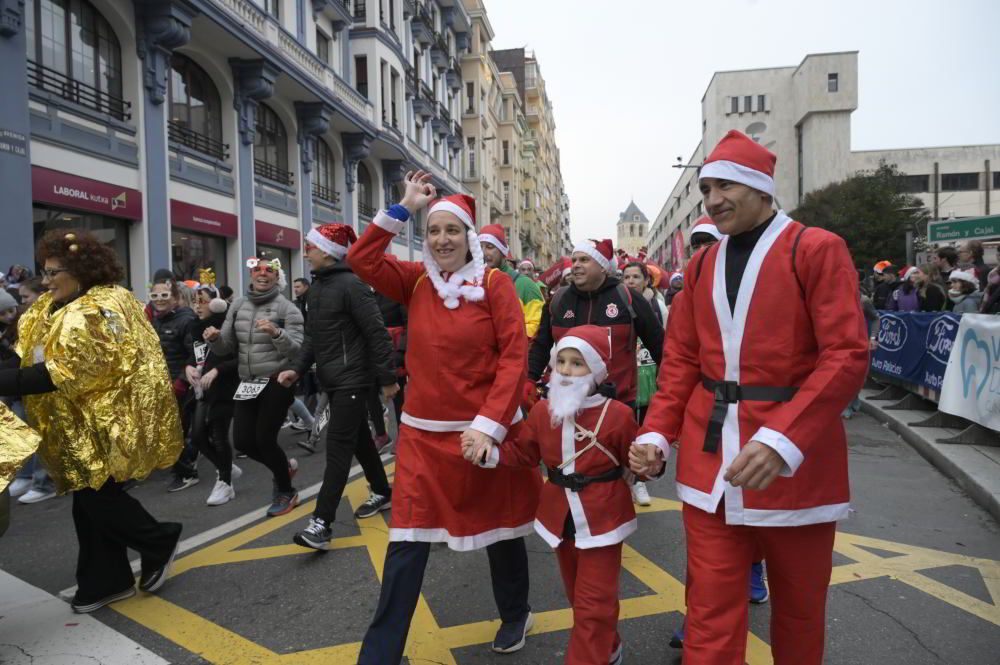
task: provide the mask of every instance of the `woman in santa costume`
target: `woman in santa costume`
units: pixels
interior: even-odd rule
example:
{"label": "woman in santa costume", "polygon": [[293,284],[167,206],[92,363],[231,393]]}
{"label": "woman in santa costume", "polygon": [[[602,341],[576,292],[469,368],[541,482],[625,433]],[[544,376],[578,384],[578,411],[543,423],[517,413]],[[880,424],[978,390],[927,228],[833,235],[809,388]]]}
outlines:
{"label": "woman in santa costume", "polygon": [[598,393],[598,386],[606,380],[611,352],[608,328],[591,325],[574,327],[553,347],[548,398],[535,404],[515,442],[481,451],[463,439],[463,453],[468,460],[489,468],[515,466],[534,468],[544,461],[550,482],[543,487],[534,525],[536,531],[556,552],[567,595],[573,607],[573,623],[565,665],[619,665],[623,660],[622,644],[617,629],[619,606],[618,595],[623,541],[638,528],[630,492],[622,473],[637,426],[632,411],[627,405]]}
{"label": "woman in santa costume", "polygon": [[[521,649],[533,622],[528,603],[528,565],[523,537],[531,532],[540,485],[539,473],[531,469],[482,470],[463,461],[459,437],[464,436],[482,445],[504,441],[521,416],[518,407],[527,354],[523,315],[512,281],[496,270],[486,270],[474,226],[475,200],[462,194],[438,199],[428,172],[407,173],[403,201],[380,213],[347,255],[355,274],[387,297],[407,306],[410,315],[406,359],[409,376],[399,434],[390,533],[378,609],[361,647],[361,665],[391,665],[400,662],[413,612],[418,600],[431,543],[443,542],[458,552],[487,548],[494,593],[502,623],[491,648],[503,654]],[[430,204],[422,263],[403,262],[385,253],[395,235],[403,228],[408,217]]]}
{"label": "woman in santa costume", "polygon": [[704,163],[699,176],[706,209],[725,238],[697,254],[687,267],[682,294],[671,309],[660,383],[629,459],[636,473],[658,474],[673,442],[678,444],[677,489],[682,502],[688,552],[687,593],[688,615],[684,665],[736,665],[744,662],[747,633],[747,592],[752,555],[758,546],[767,560],[772,607],[771,642],[775,665],[820,665],[823,656],[826,594],[831,572],[835,524],[850,512],[846,438],[840,414],[863,384],[868,364],[867,334],[856,290],[856,273],[844,240],[822,229],[806,227],[773,208],[775,156],[741,133],[730,130]]}

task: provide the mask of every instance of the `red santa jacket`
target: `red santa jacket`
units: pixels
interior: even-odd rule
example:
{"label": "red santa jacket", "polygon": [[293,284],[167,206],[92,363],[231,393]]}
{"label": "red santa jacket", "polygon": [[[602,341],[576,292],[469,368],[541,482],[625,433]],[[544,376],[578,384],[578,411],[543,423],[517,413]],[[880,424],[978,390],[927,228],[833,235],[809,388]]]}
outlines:
{"label": "red santa jacket", "polygon": [[[590,438],[577,439],[575,423],[592,432],[596,426],[606,402],[608,407],[596,439],[619,460],[618,466],[599,448],[593,447],[563,468],[566,474],[578,473],[588,476],[596,476],[627,464],[628,451],[637,429],[632,410],[623,403],[598,395],[591,395],[574,422],[568,419],[558,427],[552,427],[547,400],[540,401],[531,410],[516,439],[494,448],[486,466],[522,466],[537,467],[540,461],[553,468],[558,467],[589,444]],[[575,547],[586,549],[619,543],[636,530],[637,524],[630,491],[623,478],[608,482],[594,482],[577,493],[550,483],[543,484],[535,521],[535,530],[552,548],[560,545],[567,513],[571,514],[576,532]]]}
{"label": "red santa jacket", "polygon": [[[638,441],[657,444],[669,455],[668,442],[679,442],[676,483],[681,501],[713,513],[724,496],[727,524],[786,527],[845,519],[849,510],[847,445],[840,413],[861,389],[868,366],[867,334],[857,295],[857,276],[843,239],[819,228],[806,229],[779,211],[756,245],[748,261],[733,312],[727,298],[725,271],[728,237],[694,258],[688,266],[683,293],[673,301],[657,391],[650,405]],[[703,452],[707,424],[714,405],[713,393],[702,386],[702,377],[750,386],[798,387],[796,395],[788,402],[741,401],[727,408],[718,452]],[[751,438],[774,448],[787,464],[779,477],[764,491],[745,491],[725,483],[722,476],[740,450]]]}
{"label": "red santa jacket", "polygon": [[405,362],[409,376],[401,422],[418,429],[435,432],[463,431],[471,427],[503,442],[511,424],[520,420],[519,401],[525,374],[527,349],[522,311],[512,281],[496,270],[489,270],[484,279],[485,299],[476,303],[462,299],[459,308],[447,309],[427,276],[423,263],[405,262],[385,253],[395,235],[404,224],[380,211],[373,223],[350,249],[347,258],[355,274],[385,296],[407,306],[409,314]]}

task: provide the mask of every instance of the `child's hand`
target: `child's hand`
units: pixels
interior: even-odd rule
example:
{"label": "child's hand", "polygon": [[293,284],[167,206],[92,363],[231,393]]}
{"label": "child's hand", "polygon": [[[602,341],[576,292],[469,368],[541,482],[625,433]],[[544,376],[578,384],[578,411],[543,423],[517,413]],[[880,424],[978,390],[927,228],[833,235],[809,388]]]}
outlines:
{"label": "child's hand", "polygon": [[640,444],[632,442],[629,452],[629,466],[632,472],[639,476],[644,476],[648,478],[657,477],[660,473],[664,464],[663,454],[657,445],[649,444]]}

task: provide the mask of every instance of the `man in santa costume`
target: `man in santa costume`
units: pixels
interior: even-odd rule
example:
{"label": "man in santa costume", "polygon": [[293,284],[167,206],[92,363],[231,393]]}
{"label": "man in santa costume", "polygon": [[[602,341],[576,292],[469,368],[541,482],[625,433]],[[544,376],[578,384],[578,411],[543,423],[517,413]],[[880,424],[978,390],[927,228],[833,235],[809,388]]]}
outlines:
{"label": "man in santa costume", "polygon": [[[489,471],[472,466],[462,459],[461,436],[482,445],[505,441],[518,428],[520,387],[524,380],[527,346],[521,307],[511,280],[499,271],[486,268],[475,227],[475,200],[459,194],[438,199],[427,172],[407,173],[403,201],[378,214],[358,242],[351,247],[347,258],[356,273],[383,295],[408,307],[408,343],[405,360],[409,377],[399,431],[390,531],[378,608],[363,641],[359,661],[362,665],[395,665],[400,662],[413,613],[419,597],[431,543],[442,542],[457,551],[488,550],[493,592],[502,622],[491,648],[506,654],[522,648],[533,621],[528,602],[529,585],[527,555],[523,537],[531,531],[541,480],[536,469],[510,468]],[[422,263],[404,262],[385,252],[410,216],[429,206]]]}
{"label": "man in santa costume", "polygon": [[771,642],[775,665],[820,665],[823,656],[826,593],[831,571],[835,524],[850,512],[846,438],[840,414],[862,386],[868,365],[868,344],[850,255],[842,238],[819,228],[808,228],[773,209],[775,156],[743,134],[731,130],[708,157],[699,174],[706,209],[725,238],[697,254],[687,267],[683,292],[673,304],[659,385],[629,459],[634,472],[657,475],[673,444],[678,445],[677,487],[683,510],[688,552],[687,591],[688,618],[684,665],[736,665],[744,662],[747,633],[747,592],[751,561],[758,546],[767,560],[772,603]]}
{"label": "man in santa costume", "polygon": [[511,258],[504,228],[500,225],[486,225],[481,229],[478,238],[483,252],[484,262],[487,267],[499,270],[509,276],[513,281],[523,312],[527,337],[531,339],[536,335],[541,319],[544,300],[541,291],[533,278],[513,269],[506,259]]}
{"label": "man in santa costume", "polygon": [[615,665],[622,662],[622,644],[617,631],[619,606],[618,595],[623,541],[636,530],[637,524],[631,496],[622,472],[637,428],[631,408],[597,392],[607,376],[611,352],[609,329],[585,324],[572,329],[553,347],[548,399],[536,403],[515,441],[477,451],[471,442],[462,442],[465,458],[486,467],[517,466],[536,468],[543,461],[550,482],[543,486],[534,524],[535,530],[556,552],[568,599],[573,606],[573,625],[565,661],[566,665]]}
{"label": "man in santa costume", "polygon": [[529,349],[528,376],[532,381],[539,381],[550,361],[550,352],[555,343],[575,326],[591,324],[610,329],[613,354],[609,366],[609,380],[615,384],[617,398],[634,408],[636,397],[637,373],[635,355],[637,337],[651,353],[655,362],[659,364],[663,343],[663,329],[650,304],[641,294],[626,287],[615,275],[617,264],[611,240],[581,242],[574,248],[571,258],[570,284],[555,292],[549,305],[544,309],[538,333]]}

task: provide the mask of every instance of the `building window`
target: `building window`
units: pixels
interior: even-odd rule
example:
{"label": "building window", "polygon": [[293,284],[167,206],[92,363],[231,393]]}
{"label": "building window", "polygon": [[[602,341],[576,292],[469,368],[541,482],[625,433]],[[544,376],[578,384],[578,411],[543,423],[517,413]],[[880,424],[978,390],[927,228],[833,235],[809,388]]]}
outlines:
{"label": "building window", "polygon": [[992,189],[996,190],[1000,188],[1000,172],[993,172],[992,176]]}
{"label": "building window", "polygon": [[508,140],[502,140],[502,163],[505,167],[510,165],[510,145]]}
{"label": "building window", "polygon": [[398,74],[395,70],[390,68],[390,91],[391,113],[391,119],[392,127],[398,130],[400,125],[399,121],[398,104],[398,90],[400,82],[400,78]]}
{"label": "building window", "polygon": [[275,112],[265,104],[258,104],[254,143],[254,168],[256,175],[264,177],[286,185],[292,185],[292,174],[288,172],[288,157],[287,136],[285,128]]}
{"label": "building window", "polygon": [[941,191],[973,191],[979,189],[979,172],[973,172],[971,173],[962,173],[942,174],[941,179]]}
{"label": "building window", "polygon": [[766,103],[766,95],[757,95],[757,108],[758,112],[762,112],[767,110]]}
{"label": "building window", "polygon": [[899,191],[907,193],[925,193],[930,191],[929,183],[930,175],[901,175],[898,181]]}
{"label": "building window", "polygon": [[476,178],[476,137],[467,137],[467,158],[468,178]]}
{"label": "building window", "polygon": [[469,80],[466,84],[466,97],[467,99],[466,114],[474,114],[475,110],[475,83]]}
{"label": "building window", "polygon": [[221,104],[219,94],[214,84],[206,72],[188,57],[174,53],[171,59],[170,84],[168,90],[169,117],[168,126],[170,140],[221,160],[228,159],[227,148],[222,142]]}
{"label": "building window", "polygon": [[355,71],[356,89],[364,98],[369,98],[367,56],[355,56]]}
{"label": "building window", "polygon": [[752,109],[753,95],[745,95],[744,98],[744,112],[752,112],[753,108]]}
{"label": "building window", "polygon": [[358,212],[360,216],[372,219],[376,212],[373,203],[373,197],[372,182],[369,170],[363,162],[358,162],[357,167]]}
{"label": "building window", "polygon": [[129,106],[122,98],[122,82],[120,45],[108,22],[87,0],[28,0],[25,7],[28,77],[30,85],[125,121],[129,116]]}
{"label": "building window", "polygon": [[839,86],[839,77],[837,73],[829,73],[828,76],[828,92],[834,93],[838,92]]}
{"label": "building window", "polygon": [[333,153],[329,146],[323,139],[317,138],[315,142],[315,167],[313,173],[313,197],[332,203],[339,203],[339,194],[336,190],[336,180],[335,161]]}
{"label": "building window", "polygon": [[739,112],[739,97],[731,97],[730,100],[731,104],[730,113],[734,113],[734,114]]}
{"label": "building window", "polygon": [[266,12],[280,21],[280,4],[281,0],[260,0],[260,3]]}
{"label": "building window", "polygon": [[502,184],[503,200],[504,212],[510,213],[511,210],[510,189],[510,182],[505,180]]}
{"label": "building window", "polygon": [[330,44],[332,40],[320,30],[316,29],[316,53],[318,57],[325,65],[330,66]]}

